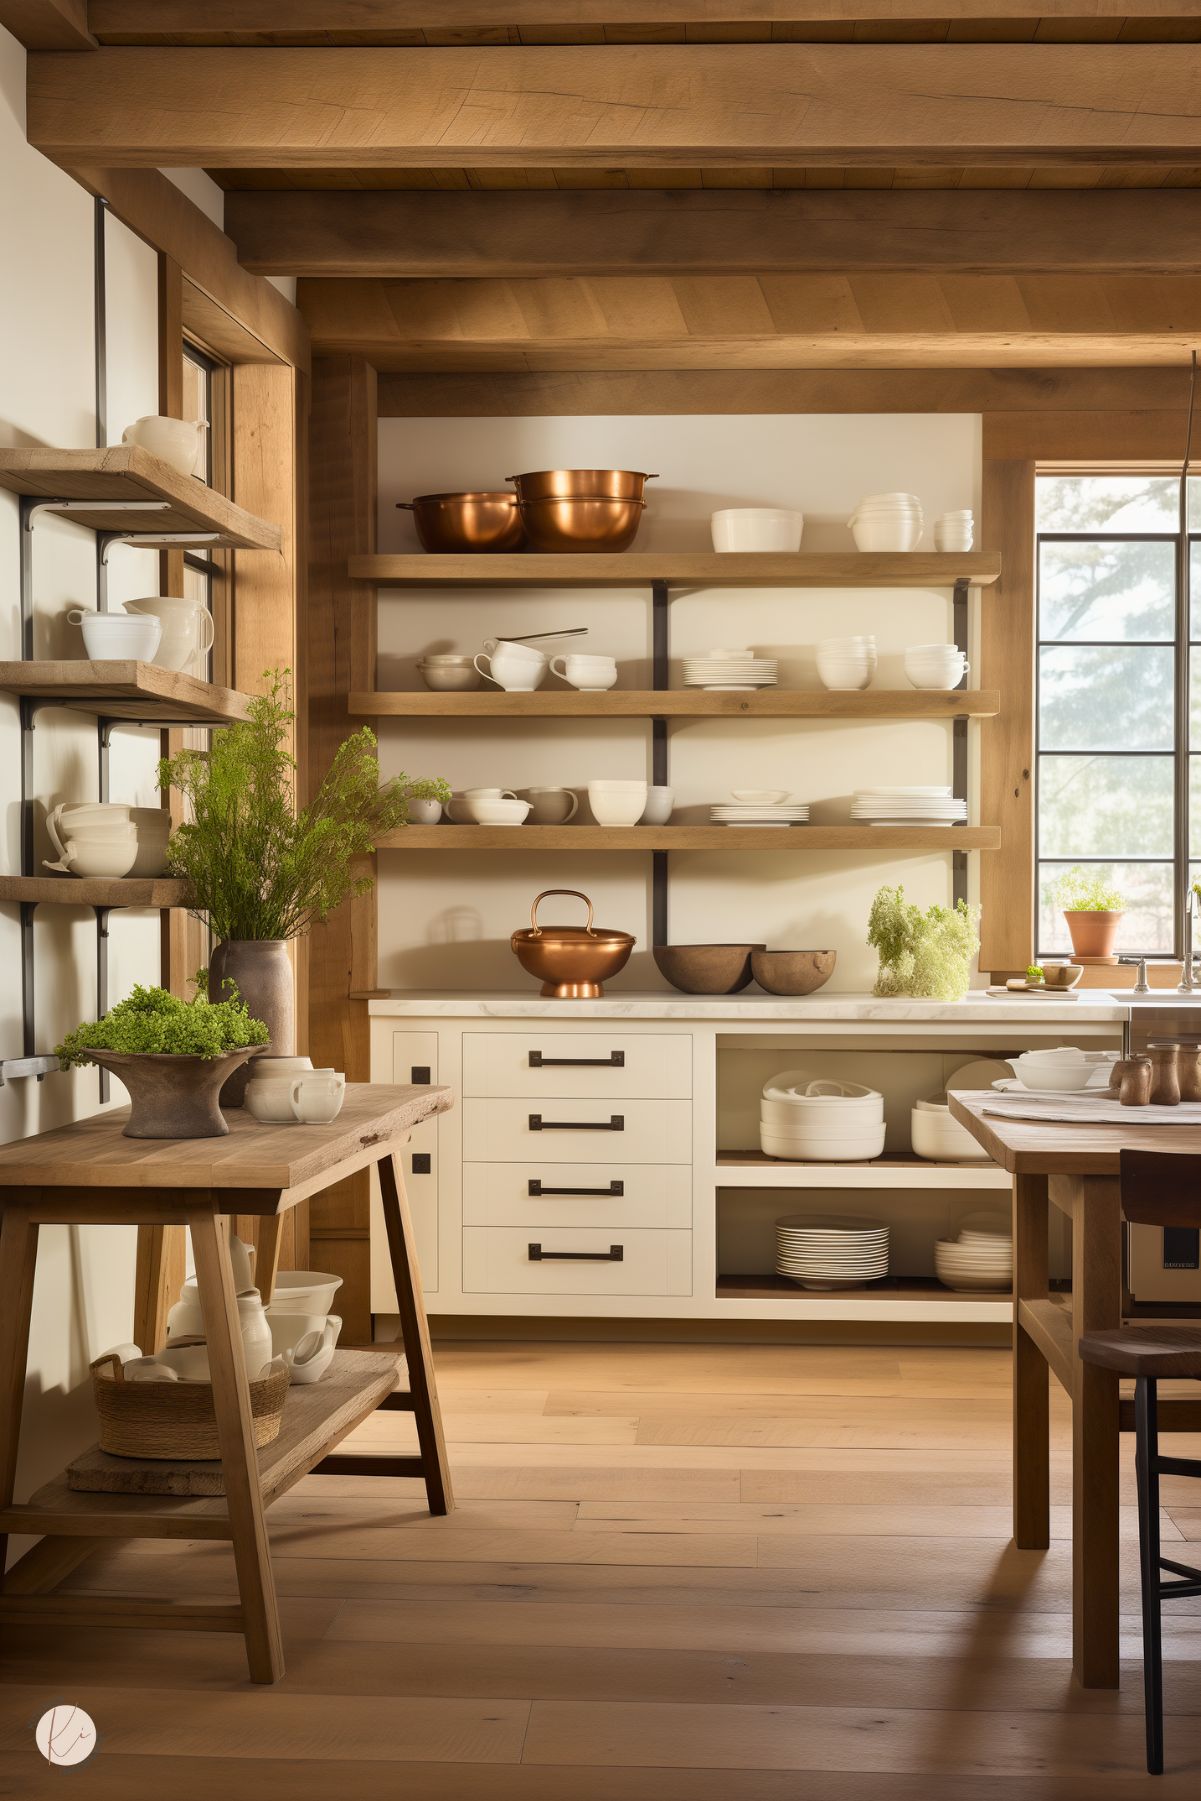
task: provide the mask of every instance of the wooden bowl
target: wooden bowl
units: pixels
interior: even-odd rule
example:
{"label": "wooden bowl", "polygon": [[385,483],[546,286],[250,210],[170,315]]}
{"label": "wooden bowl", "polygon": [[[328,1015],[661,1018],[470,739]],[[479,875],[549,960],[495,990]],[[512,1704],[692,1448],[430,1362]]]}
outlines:
{"label": "wooden bowl", "polygon": [[1083,966],[1070,964],[1055,966],[1043,966],[1045,987],[1067,990],[1074,988],[1082,979]]}
{"label": "wooden bowl", "polygon": [[817,991],[828,981],[835,967],[837,953],[832,950],[757,950],[752,953],[751,963],[754,980],[768,992],[782,996],[802,996]]}
{"label": "wooden bowl", "polygon": [[740,991],[751,983],[751,955],[764,947],[750,944],[701,944],[697,945],[654,946],[653,954],[657,967],[671,985],[682,992],[693,994],[732,994]]}

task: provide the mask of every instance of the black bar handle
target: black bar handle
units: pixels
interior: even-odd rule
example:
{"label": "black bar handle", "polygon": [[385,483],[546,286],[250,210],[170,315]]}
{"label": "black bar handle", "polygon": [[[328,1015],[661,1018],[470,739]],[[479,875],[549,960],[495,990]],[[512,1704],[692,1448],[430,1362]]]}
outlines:
{"label": "black bar handle", "polygon": [[608,1121],[552,1121],[544,1120],[542,1114],[529,1114],[528,1119],[529,1130],[534,1132],[568,1130],[624,1132],[625,1123],[623,1115],[613,1113]]}
{"label": "black bar handle", "polygon": [[624,1260],[624,1247],[619,1244],[610,1246],[608,1252],[558,1251],[544,1251],[541,1243],[529,1243],[528,1248],[529,1261],[561,1260],[568,1261],[597,1261],[620,1262]]}
{"label": "black bar handle", "polygon": [[624,1182],[619,1179],[612,1180],[607,1187],[545,1187],[539,1179],[531,1178],[528,1182],[528,1196],[536,1198],[550,1196],[585,1197],[615,1197],[619,1198],[624,1196]]}
{"label": "black bar handle", "polygon": [[589,1058],[548,1058],[541,1051],[531,1050],[528,1055],[528,1064],[530,1068],[581,1067],[619,1068],[625,1067],[625,1052],[620,1050],[614,1050],[607,1057]]}

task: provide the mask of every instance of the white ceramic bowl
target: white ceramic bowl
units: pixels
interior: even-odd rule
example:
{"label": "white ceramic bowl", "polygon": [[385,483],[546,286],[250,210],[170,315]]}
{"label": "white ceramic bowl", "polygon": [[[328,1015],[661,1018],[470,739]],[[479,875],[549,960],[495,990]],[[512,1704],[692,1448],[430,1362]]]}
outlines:
{"label": "white ceramic bowl", "polygon": [[732,508],[715,511],[711,516],[711,533],[714,550],[718,552],[795,552],[800,549],[804,524],[804,514],[794,510],[775,508]]}
{"label": "white ceramic bowl", "polygon": [[833,1078],[816,1077],[809,1069],[789,1069],[773,1075],[765,1083],[761,1092],[764,1099],[796,1102],[808,1107],[831,1102],[842,1103],[849,1099],[874,1102],[881,1099],[879,1093],[864,1085]]}
{"label": "white ceramic bowl", "polygon": [[911,1142],[914,1153],[923,1158],[947,1161],[990,1161],[988,1154],[967,1129],[950,1117],[949,1110],[928,1104],[914,1107],[911,1113]]}
{"label": "white ceramic bowl", "polygon": [[894,521],[856,520],[851,529],[856,548],[862,552],[875,553],[907,553],[916,549],[922,535],[922,522],[900,516]]}
{"label": "white ceramic bowl", "polygon": [[861,1131],[865,1125],[874,1125],[882,1121],[884,1116],[882,1095],[870,1095],[865,1097],[803,1102],[760,1099],[760,1121],[772,1130],[790,1133],[809,1128],[832,1135]]}
{"label": "white ceramic bowl", "polygon": [[72,874],[82,878],[95,877],[123,878],[130,872],[137,855],[136,837],[128,841],[95,841],[87,845],[71,839],[66,840],[65,860]]}
{"label": "white ceramic bowl", "polygon": [[430,690],[444,692],[463,692],[478,689],[482,679],[480,673],[472,666],[447,665],[431,666],[420,662],[417,668],[425,685]]}
{"label": "white ceramic bowl", "polygon": [[524,823],[530,813],[530,804],[523,800],[499,798],[469,800],[465,806],[468,813],[479,826],[518,826]]}
{"label": "white ceramic bowl", "polygon": [[326,1315],[331,1311],[336,1293],[342,1284],[342,1277],[321,1272],[288,1270],[277,1272],[272,1299],[266,1308],[269,1314],[282,1313],[286,1314],[307,1313]]}
{"label": "white ceramic bowl", "polygon": [[1026,1056],[1012,1060],[1012,1065],[1022,1085],[1028,1089],[1043,1092],[1079,1092],[1088,1086],[1093,1073],[1092,1067],[1083,1063],[1044,1063],[1030,1062]]}
{"label": "white ceramic bowl", "polygon": [[767,1156],[788,1161],[836,1162],[869,1160],[880,1155],[884,1149],[885,1127],[881,1123],[856,1137],[835,1138],[810,1134],[800,1137],[780,1134],[760,1126],[760,1149]]}
{"label": "white ceramic bowl", "polygon": [[648,784],[644,782],[594,782],[588,784],[589,806],[598,825],[613,827],[624,827],[638,824],[647,805]]}
{"label": "white ceramic bowl", "polygon": [[757,806],[772,806],[784,803],[789,799],[790,791],[777,789],[730,790],[732,801],[742,805]]}
{"label": "white ceramic bowl", "polygon": [[871,683],[874,672],[870,666],[845,663],[833,663],[826,659],[819,658],[817,663],[819,677],[824,687],[831,691],[852,691],[866,689]]}
{"label": "white ceramic bowl", "polygon": [[67,617],[80,625],[86,652],[89,660],[129,660],[152,661],[158,648],[161,636],[161,621],[155,616],[135,616],[123,613],[105,614],[74,608]]}

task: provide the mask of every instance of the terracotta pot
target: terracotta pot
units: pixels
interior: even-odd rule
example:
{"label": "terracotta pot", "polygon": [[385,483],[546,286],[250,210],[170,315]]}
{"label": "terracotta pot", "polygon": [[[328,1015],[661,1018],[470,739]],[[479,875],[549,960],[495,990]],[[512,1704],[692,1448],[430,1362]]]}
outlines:
{"label": "terracotta pot", "polygon": [[220,1110],[219,1097],[223,1080],[266,1047],[250,1046],[210,1059],[189,1055],[149,1054],[123,1054],[100,1050],[88,1052],[92,1062],[116,1075],[130,1093],[131,1112],[123,1134],[134,1138],[181,1139],[228,1135],[229,1128]]}
{"label": "terracotta pot", "polygon": [[[220,942],[212,952],[209,973],[209,999],[215,1002],[234,998],[226,984],[233,983],[252,1017],[261,1021],[268,1027],[271,1053],[288,1057],[295,1052],[295,1001],[293,972],[286,940],[241,940]],[[241,1066],[220,1092],[223,1107],[242,1107],[250,1071]]]}
{"label": "terracotta pot", "polygon": [[1107,957],[1113,954],[1118,926],[1123,915],[1121,911],[1079,910],[1065,910],[1064,917],[1067,923],[1074,951],[1079,957]]}

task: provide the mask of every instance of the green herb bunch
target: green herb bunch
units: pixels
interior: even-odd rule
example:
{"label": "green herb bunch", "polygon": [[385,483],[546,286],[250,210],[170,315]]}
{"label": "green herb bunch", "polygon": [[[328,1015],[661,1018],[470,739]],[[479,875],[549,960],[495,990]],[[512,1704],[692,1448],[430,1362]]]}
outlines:
{"label": "green herb bunch", "polygon": [[880,996],[908,996],[946,1000],[962,999],[970,987],[971,966],[979,950],[979,909],[961,901],[952,909],[934,904],[924,912],[904,899],[903,886],[881,888],[874,898],[870,914],[867,942],[879,952],[880,961],[874,992]]}
{"label": "green herb bunch", "polygon": [[214,1004],[201,996],[186,1002],[160,988],[146,988],[138,984],[127,999],[114,1006],[102,1019],[80,1025],[55,1048],[63,1069],[88,1063],[93,1049],[125,1054],[162,1054],[214,1058],[232,1050],[269,1041],[266,1024],[252,1018],[240,997]]}
{"label": "green herb bunch", "polygon": [[1126,903],[1121,891],[1106,883],[1102,874],[1074,865],[1061,875],[1050,888],[1050,898],[1053,904],[1064,912],[1077,911],[1123,911]]}
{"label": "green herb bunch", "polygon": [[[188,884],[192,912],[206,919],[217,940],[291,939],[322,920],[349,896],[371,888],[371,876],[354,873],[354,862],[369,854],[378,836],[406,823],[408,780],[404,775],[380,786],[374,733],[364,726],[341,744],[309,807],[295,808],[295,761],[285,744],[293,718],[287,670],[265,671],[265,691],[251,700],[248,718],[214,733],[207,752],[188,749],[159,764],[159,782],[184,794],[189,816],[168,841],[170,869]],[[438,783],[439,798],[450,798],[446,784]]]}

